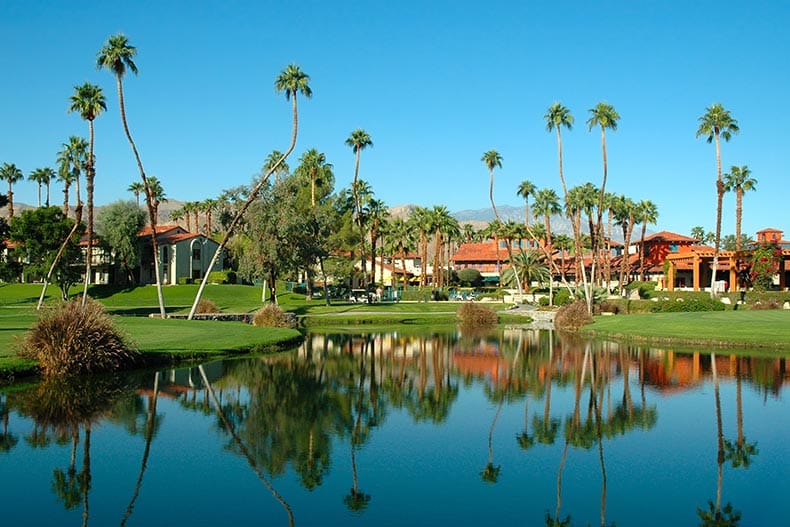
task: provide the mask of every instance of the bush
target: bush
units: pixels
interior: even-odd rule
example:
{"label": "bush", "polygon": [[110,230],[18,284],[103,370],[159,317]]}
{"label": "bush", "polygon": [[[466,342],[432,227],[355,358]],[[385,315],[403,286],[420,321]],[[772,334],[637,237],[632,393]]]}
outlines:
{"label": "bush", "polygon": [[549,299],[547,296],[543,296],[539,298],[538,301],[539,306],[540,306],[544,307],[549,305]]}
{"label": "bush", "polygon": [[431,291],[427,289],[411,288],[401,291],[401,300],[406,301],[414,301],[425,302],[430,301]]}
{"label": "bush", "polygon": [[725,304],[717,299],[712,299],[708,296],[696,296],[691,298],[683,299],[670,300],[658,303],[656,303],[652,311],[655,312],[692,312],[715,311],[725,311]]}
{"label": "bush", "polygon": [[594,306],[598,313],[611,313],[615,314],[619,313],[619,308],[617,302],[605,301]]}
{"label": "bush", "polygon": [[461,304],[457,311],[457,315],[460,320],[462,326],[473,328],[488,327],[496,325],[498,321],[498,316],[495,310],[487,306],[469,302]]}
{"label": "bush", "polygon": [[265,327],[276,327],[291,328],[295,326],[293,321],[277,304],[269,304],[259,309],[254,315],[252,323],[254,326]]}
{"label": "bush", "polygon": [[554,296],[554,306],[563,306],[572,303],[572,295],[568,289],[563,288],[557,291]]}
{"label": "bush", "polygon": [[483,284],[483,278],[479,270],[471,268],[467,268],[459,271],[458,270],[457,277],[461,284],[468,287],[477,287]]}
{"label": "bush", "polygon": [[639,290],[639,295],[640,299],[649,299],[654,296],[657,283],[652,281],[634,281],[625,286],[625,290],[630,292],[635,289]]}
{"label": "bush", "polygon": [[232,270],[224,270],[222,271],[216,271],[209,273],[208,281],[211,283],[220,284],[235,284],[237,281],[237,277],[236,273]]}
{"label": "bush", "polygon": [[759,300],[750,305],[750,309],[755,310],[767,310],[782,309],[783,305],[780,301],[773,299],[767,300]]}
{"label": "bush", "polygon": [[183,276],[177,278],[177,284],[180,285],[186,285],[191,284],[193,283],[193,279]]}
{"label": "bush", "polygon": [[207,299],[201,299],[197,306],[196,310],[196,314],[206,314],[217,313],[221,312],[220,308],[218,307],[216,303],[211,300]]}
{"label": "bush", "polygon": [[70,376],[83,373],[120,370],[136,363],[141,355],[129,345],[101,304],[92,300],[88,301],[85,307],[81,307],[81,299],[75,299],[53,310],[46,313],[33,325],[23,341],[19,354],[23,357],[35,360],[40,364],[44,375]]}
{"label": "bush", "polygon": [[586,303],[582,300],[563,306],[557,312],[554,321],[554,325],[556,329],[566,331],[575,331],[584,326],[593,322],[592,316],[588,313]]}

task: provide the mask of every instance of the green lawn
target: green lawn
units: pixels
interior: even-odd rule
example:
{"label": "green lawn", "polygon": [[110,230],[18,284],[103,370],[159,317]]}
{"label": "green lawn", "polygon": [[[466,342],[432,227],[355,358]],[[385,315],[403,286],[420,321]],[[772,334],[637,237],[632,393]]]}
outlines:
{"label": "green lawn", "polygon": [[676,313],[664,313],[605,316],[596,317],[593,324],[582,329],[582,333],[621,338],[627,338],[651,342],[667,342],[760,348],[782,349],[790,352],[790,310],[729,310],[727,311]]}

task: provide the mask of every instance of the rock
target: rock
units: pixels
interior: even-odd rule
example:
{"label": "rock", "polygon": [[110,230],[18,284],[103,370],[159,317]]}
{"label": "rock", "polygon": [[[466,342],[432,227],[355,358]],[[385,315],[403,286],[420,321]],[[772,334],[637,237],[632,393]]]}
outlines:
{"label": "rock", "polygon": [[790,310],[790,302],[786,301],[785,301],[783,305],[783,309],[788,310]]}
{"label": "rock", "polygon": [[723,304],[728,305],[732,304],[729,298],[730,297],[722,297],[720,300]]}

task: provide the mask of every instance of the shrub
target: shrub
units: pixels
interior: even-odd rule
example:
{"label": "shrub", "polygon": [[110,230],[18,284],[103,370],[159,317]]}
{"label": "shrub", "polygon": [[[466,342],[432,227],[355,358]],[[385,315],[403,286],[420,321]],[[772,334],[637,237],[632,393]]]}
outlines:
{"label": "shrub", "polygon": [[555,316],[554,325],[556,329],[566,331],[576,331],[583,326],[593,322],[592,317],[587,310],[587,304],[583,301],[578,301],[565,305],[558,310]]}
{"label": "shrub", "polygon": [[715,311],[725,311],[725,305],[717,299],[712,299],[707,296],[696,296],[692,298],[671,300],[657,303],[653,308],[653,312],[692,312]]}
{"label": "shrub", "polygon": [[235,284],[237,280],[237,276],[235,272],[231,270],[224,270],[222,271],[216,271],[209,273],[208,281],[211,283],[222,284]]}
{"label": "shrub", "polygon": [[457,275],[458,279],[462,285],[466,286],[475,287],[483,285],[483,278],[479,270],[471,268],[466,268],[458,271]]}
{"label": "shrub", "polygon": [[120,370],[134,364],[139,358],[139,353],[128,344],[126,339],[115,326],[101,304],[90,299],[83,309],[80,299],[75,299],[45,314],[33,325],[23,341],[19,354],[23,357],[37,360],[46,376],[58,375],[67,376],[91,372]]}
{"label": "shrub", "polygon": [[216,303],[211,300],[207,299],[201,299],[197,306],[196,311],[197,314],[204,314],[217,313],[221,312],[220,308],[218,307]]}
{"label": "shrub", "polygon": [[572,302],[571,294],[568,289],[561,289],[555,293],[554,298],[554,306],[563,306],[568,304]]}
{"label": "shrub", "polygon": [[287,315],[277,304],[268,304],[260,309],[254,315],[252,323],[254,326],[267,327],[279,327],[290,328],[295,326],[294,322]]}
{"label": "shrub", "polygon": [[543,296],[539,298],[538,301],[539,306],[543,306],[544,307],[549,305],[549,300],[548,296]]}
{"label": "shrub", "polygon": [[597,312],[602,313],[611,313],[615,314],[619,313],[619,308],[617,302],[605,301],[594,306],[597,310]]}
{"label": "shrub", "polygon": [[759,300],[750,305],[750,309],[755,310],[767,310],[780,309],[783,307],[781,302],[777,300],[773,299],[767,300]]}
{"label": "shrub", "polygon": [[642,299],[647,299],[652,298],[655,293],[656,282],[650,281],[634,281],[625,286],[626,291],[631,291],[637,289],[639,293],[639,297]]}
{"label": "shrub", "polygon": [[177,284],[179,285],[183,285],[192,284],[194,280],[188,277],[182,276],[177,278]]}
{"label": "shrub", "polygon": [[467,302],[458,307],[457,314],[462,326],[473,328],[478,327],[488,327],[496,325],[498,321],[498,316],[495,310],[487,306],[482,305],[470,302]]}
{"label": "shrub", "polygon": [[425,302],[429,301],[431,295],[431,291],[427,289],[410,288],[401,292],[401,300],[406,301],[414,301]]}

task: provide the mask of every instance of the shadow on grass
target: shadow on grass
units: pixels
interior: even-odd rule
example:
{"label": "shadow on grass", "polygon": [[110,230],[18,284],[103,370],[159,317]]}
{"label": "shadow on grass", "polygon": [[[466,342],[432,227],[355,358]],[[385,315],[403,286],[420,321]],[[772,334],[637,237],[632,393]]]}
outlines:
{"label": "shadow on grass", "polygon": [[124,286],[116,285],[90,285],[88,291],[88,295],[95,299],[108,298],[119,293],[128,293],[133,291],[139,287],[146,287],[144,286],[128,285]]}

